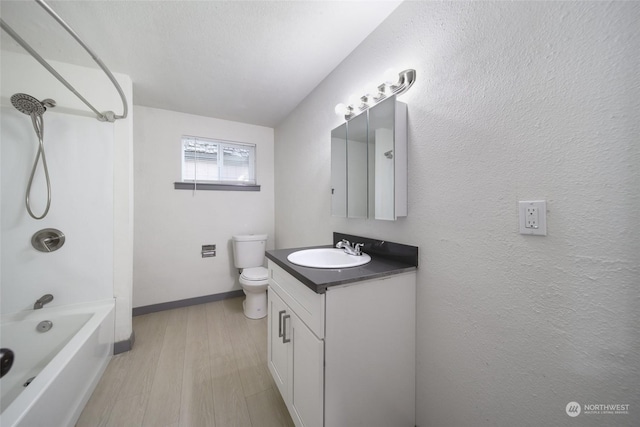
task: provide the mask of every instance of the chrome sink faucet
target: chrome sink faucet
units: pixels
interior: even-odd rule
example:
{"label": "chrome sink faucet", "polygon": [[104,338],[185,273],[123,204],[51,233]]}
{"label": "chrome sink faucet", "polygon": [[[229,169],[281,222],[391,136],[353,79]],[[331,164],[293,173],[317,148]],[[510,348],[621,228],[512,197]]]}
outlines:
{"label": "chrome sink faucet", "polygon": [[353,255],[360,256],[362,255],[362,251],[361,249],[363,245],[363,243],[358,243],[353,246],[351,244],[348,240],[344,239],[341,240],[341,241],[336,244],[336,248],[340,248],[344,250],[347,254]]}
{"label": "chrome sink faucet", "polygon": [[53,295],[49,294],[45,294],[36,301],[34,305],[34,310],[38,309],[42,309],[44,305],[50,302],[54,299]]}

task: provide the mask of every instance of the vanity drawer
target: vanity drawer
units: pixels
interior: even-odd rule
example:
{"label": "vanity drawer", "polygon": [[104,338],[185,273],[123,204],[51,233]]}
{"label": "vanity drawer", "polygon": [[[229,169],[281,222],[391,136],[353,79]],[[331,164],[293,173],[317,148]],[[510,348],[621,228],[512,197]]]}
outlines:
{"label": "vanity drawer", "polygon": [[268,264],[270,290],[276,292],[278,295],[313,332],[320,339],[324,339],[325,321],[325,295],[314,292],[269,259]]}

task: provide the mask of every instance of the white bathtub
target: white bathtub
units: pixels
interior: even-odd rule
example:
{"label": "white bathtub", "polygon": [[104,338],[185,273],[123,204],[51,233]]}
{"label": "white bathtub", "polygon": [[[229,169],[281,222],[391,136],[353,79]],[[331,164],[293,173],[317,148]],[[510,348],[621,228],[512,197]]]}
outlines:
{"label": "white bathtub", "polygon": [[[2,317],[0,340],[1,347],[11,349],[16,356],[11,370],[0,380],[1,402],[0,427],[22,426],[27,427],[73,426],[103,373],[113,353],[114,333],[114,299],[104,301],[26,311]],[[53,322],[53,327],[48,332],[38,332],[35,327],[44,319]],[[22,386],[26,381],[35,376],[27,387]]]}

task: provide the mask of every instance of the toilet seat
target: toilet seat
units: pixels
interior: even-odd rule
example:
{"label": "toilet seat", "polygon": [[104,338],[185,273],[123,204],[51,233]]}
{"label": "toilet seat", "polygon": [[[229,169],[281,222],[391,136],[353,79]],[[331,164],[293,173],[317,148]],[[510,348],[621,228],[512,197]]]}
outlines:
{"label": "toilet seat", "polygon": [[253,267],[251,268],[247,268],[242,270],[241,278],[247,281],[264,281],[268,279],[268,270],[264,267]]}

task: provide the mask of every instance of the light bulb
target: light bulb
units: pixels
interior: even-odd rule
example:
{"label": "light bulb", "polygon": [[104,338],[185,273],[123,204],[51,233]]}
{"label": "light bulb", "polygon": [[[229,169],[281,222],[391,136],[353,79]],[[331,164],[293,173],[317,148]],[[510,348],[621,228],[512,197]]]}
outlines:
{"label": "light bulb", "polygon": [[395,84],[398,82],[399,78],[398,72],[394,69],[390,68],[386,70],[384,74],[385,84],[390,86]]}
{"label": "light bulb", "polygon": [[368,82],[366,86],[366,94],[369,99],[377,98],[379,94],[379,90],[377,85],[371,82]]}
{"label": "light bulb", "polygon": [[336,114],[341,115],[346,115],[348,109],[346,105],[342,103],[340,103],[336,105],[334,110]]}
{"label": "light bulb", "polygon": [[351,94],[348,98],[349,105],[354,107],[358,107],[361,103],[360,97],[354,94]]}

